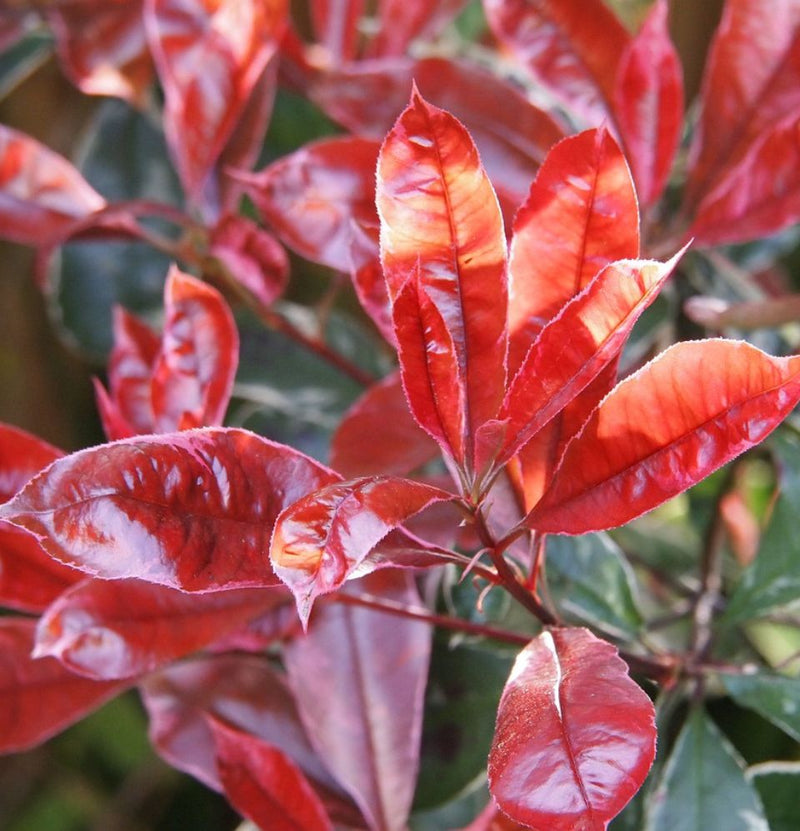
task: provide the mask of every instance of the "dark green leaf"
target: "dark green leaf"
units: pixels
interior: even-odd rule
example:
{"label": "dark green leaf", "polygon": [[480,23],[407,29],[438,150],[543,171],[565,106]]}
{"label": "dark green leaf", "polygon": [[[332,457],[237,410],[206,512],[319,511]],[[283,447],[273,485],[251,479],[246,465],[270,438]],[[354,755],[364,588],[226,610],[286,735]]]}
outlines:
{"label": "dark green leaf", "polygon": [[749,675],[720,675],[722,683],[729,694],[742,706],[752,709],[784,731],[797,741],[800,741],[800,679],[765,673]]}
{"label": "dark green leaf", "polygon": [[41,29],[36,29],[25,36],[6,50],[0,53],[0,101],[4,98],[33,73],[49,58],[53,48],[52,39],[48,33]]}
{"label": "dark green leaf", "polygon": [[798,796],[800,789],[800,762],[770,762],[750,767],[747,772],[747,780],[755,786],[762,800],[768,819],[770,831],[796,831],[800,826],[800,800]]}

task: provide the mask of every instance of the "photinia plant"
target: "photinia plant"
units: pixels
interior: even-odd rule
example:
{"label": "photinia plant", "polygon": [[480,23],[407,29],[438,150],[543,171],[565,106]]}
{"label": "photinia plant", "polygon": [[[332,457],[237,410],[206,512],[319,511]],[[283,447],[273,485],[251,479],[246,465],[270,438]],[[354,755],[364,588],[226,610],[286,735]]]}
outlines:
{"label": "photinia plant", "polygon": [[[0,425],[0,659],[0,749],[9,754],[37,746],[121,692],[137,688],[159,756],[223,795],[245,820],[262,829],[424,829],[576,831],[794,827],[796,762],[744,768],[760,752],[733,746],[717,722],[716,698],[800,741],[796,702],[800,557],[792,523],[798,507],[800,364],[792,322],[797,304],[780,255],[792,249],[800,207],[796,138],[800,114],[800,1],[727,0],[709,50],[702,88],[686,119],[680,57],[668,35],[668,2],[654,0],[635,29],[599,0],[286,4],[277,0],[155,0],[111,4],[84,0],[0,12],[0,43],[48,49],[81,92],[125,100],[97,108],[82,168],[12,126],[0,126],[0,235],[37,249],[34,278],[72,342],[101,356],[106,379],[93,382],[103,439],[67,453],[17,426]],[[139,297],[130,311],[88,284],[112,259],[127,272],[99,278]],[[113,136],[137,149],[120,167]]]}

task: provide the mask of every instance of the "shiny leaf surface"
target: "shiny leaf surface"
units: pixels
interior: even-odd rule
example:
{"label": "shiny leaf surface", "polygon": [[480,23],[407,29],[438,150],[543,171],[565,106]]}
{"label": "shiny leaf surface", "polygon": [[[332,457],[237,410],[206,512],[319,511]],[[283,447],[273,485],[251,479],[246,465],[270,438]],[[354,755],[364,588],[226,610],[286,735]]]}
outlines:
{"label": "shiny leaf surface", "polygon": [[267,546],[277,514],[309,492],[335,481],[337,476],[302,454],[242,430],[212,428],[168,435],[131,439],[78,452],[55,463],[0,509],[0,517],[32,530],[52,556],[85,572],[107,578],[135,577],[190,592],[273,585],[277,582],[269,563]]}
{"label": "shiny leaf surface", "polygon": [[[350,605],[327,603],[316,610],[307,636],[290,641],[285,652],[287,671],[304,725],[320,758],[361,808],[370,830],[397,831],[405,828],[416,781],[424,695],[430,648],[430,628],[424,623]],[[363,590],[406,605],[417,605],[420,599],[409,576],[403,572],[380,571],[345,589],[353,593]],[[337,695],[320,695],[320,689],[337,689]]]}
{"label": "shiny leaf surface", "polygon": [[636,792],[650,769],[655,751],[655,711],[649,698],[632,679],[614,647],[583,629],[547,629],[520,653],[508,679],[499,707],[493,748],[489,760],[489,788],[504,813],[519,823],[552,831],[602,831]]}
{"label": "shiny leaf surface", "polygon": [[526,519],[530,526],[543,531],[575,533],[611,528],[631,520],[691,486],[751,446],[763,440],[783,420],[800,398],[800,358],[774,358],[743,342],[710,340],[678,343],[617,386],[608,397],[604,399],[576,438],[569,444],[547,492]]}
{"label": "shiny leaf surface", "polygon": [[68,231],[76,220],[84,218],[105,206],[105,200],[86,181],[71,163],[32,138],[9,127],[0,124],[0,234],[3,238],[29,245],[41,245],[58,242]]}
{"label": "shiny leaf surface", "polygon": [[753,710],[780,728],[796,741],[800,741],[800,709],[797,704],[800,699],[800,679],[764,672],[753,674],[722,674],[720,678],[726,691],[740,705]]}
{"label": "shiny leaf surface", "polygon": [[332,484],[305,497],[287,508],[277,519],[271,543],[270,556],[274,572],[294,593],[301,619],[306,626],[314,598],[335,590],[347,579],[364,574],[364,559],[388,533],[431,504],[452,499],[454,495],[415,481],[382,477],[371,477],[350,482]]}
{"label": "shiny leaf surface", "polygon": [[0,502],[5,502],[20,490],[33,476],[52,462],[64,455],[62,451],[34,435],[10,424],[0,423]]}

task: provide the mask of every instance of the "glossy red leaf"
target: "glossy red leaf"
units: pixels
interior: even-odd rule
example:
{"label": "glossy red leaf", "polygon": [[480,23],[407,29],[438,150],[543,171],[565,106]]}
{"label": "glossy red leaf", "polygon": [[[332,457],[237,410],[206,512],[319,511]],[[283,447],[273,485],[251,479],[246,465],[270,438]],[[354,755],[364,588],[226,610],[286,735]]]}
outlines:
{"label": "glossy red leaf", "polygon": [[130,439],[85,450],[57,461],[0,509],[0,516],[36,533],[50,555],[87,573],[109,579],[131,577],[194,592],[275,585],[277,581],[269,563],[268,548],[274,521],[283,509],[309,493],[339,479],[335,474],[297,451],[239,429],[210,428],[166,435]]}
{"label": "glossy red leaf", "polygon": [[26,431],[6,423],[0,423],[0,502],[5,502],[20,490],[33,476],[52,462],[64,455],[62,451],[34,435]]}
{"label": "glossy red leaf", "polygon": [[336,66],[355,58],[359,44],[360,35],[359,26],[365,5],[365,0],[315,0],[309,4],[316,41],[325,49],[325,64],[331,66]]}
{"label": "glossy red leaf", "polygon": [[377,17],[379,27],[367,53],[373,56],[400,56],[406,53],[407,49],[413,40],[434,37],[447,23],[451,21],[466,3],[466,0],[441,0],[435,4],[426,0],[379,0]]}
{"label": "glossy red leaf", "polygon": [[[426,103],[415,90],[411,102],[383,143],[379,160],[377,202],[381,223],[381,256],[389,292],[393,300],[395,329],[400,347],[404,386],[410,399],[413,393],[409,377],[417,372],[418,359],[411,365],[406,363],[405,340],[416,353],[423,349],[425,362],[438,361],[438,354],[446,352],[455,364],[461,402],[456,403],[434,370],[426,372],[436,413],[447,439],[447,449],[467,470],[473,466],[473,438],[478,427],[496,415],[505,384],[507,288],[505,236],[497,200],[468,132],[453,116]],[[407,303],[410,307],[412,324],[408,332],[403,320]],[[421,425],[431,432],[431,419]],[[419,408],[412,399],[412,408],[416,416]],[[443,392],[452,400],[438,400]]]}
{"label": "glossy red leaf", "polygon": [[145,0],[145,18],[150,46],[165,96],[165,128],[170,149],[186,192],[192,201],[210,206],[212,214],[216,209],[213,198],[203,198],[203,191],[215,166],[243,116],[250,98],[275,52],[285,24],[287,5],[285,0],[190,0],[184,3],[173,0]]}
{"label": "glossy red leaf", "polygon": [[716,245],[750,241],[781,230],[800,219],[800,121],[794,121],[777,127],[754,140],[749,152],[701,202],[689,233],[699,245]]}
{"label": "glossy red leaf", "polygon": [[509,263],[511,286],[509,306],[509,326],[511,334],[511,368],[516,370],[540,328],[592,280],[594,276],[612,261],[639,257],[639,217],[635,189],[623,154],[607,130],[601,128],[564,139],[551,150],[532,185],[528,197],[515,218]]}
{"label": "glossy red leaf", "polygon": [[586,126],[595,126],[602,122],[613,96],[618,64],[631,39],[624,27],[602,0],[543,0],[533,3],[526,0],[484,0],[484,6],[489,24],[500,42],[510,50],[538,83],[546,87],[557,96],[584,121]]}
{"label": "glossy red leaf", "polygon": [[171,661],[197,651],[235,631],[270,607],[283,601],[281,589],[245,589],[210,593],[199,596],[162,586],[135,580],[112,581],[86,580],[62,595],[47,609],[39,622],[34,656],[56,656],[70,671],[99,680],[137,677]]}
{"label": "glossy red leaf", "polygon": [[629,44],[620,61],[613,99],[613,115],[630,162],[641,204],[649,205],[656,201],[665,187],[680,139],[683,120],[683,92],[682,71],[678,55],[670,39],[667,25],[668,5],[666,0],[658,0],[638,33]]}
{"label": "glossy red leaf", "polygon": [[655,754],[656,733],[654,708],[649,698],[629,676],[627,667],[613,646],[583,629],[547,629],[520,652],[504,688],[499,707],[493,746],[489,758],[489,789],[505,814],[525,826],[556,831],[602,831],[638,790],[648,773]]}
{"label": "glossy red leaf", "polygon": [[548,490],[526,519],[530,527],[543,531],[578,534],[622,525],[694,484],[742,452],[763,440],[788,414],[800,399],[800,357],[774,358],[742,341],[709,340],[679,343],[618,385],[600,404],[581,431],[568,446]]}
{"label": "glossy red leaf", "polygon": [[617,357],[635,322],[655,298],[683,252],[666,263],[642,260],[622,260],[605,267],[584,290],[572,300],[541,331],[509,386],[498,419],[504,426],[506,438],[497,463],[505,462],[562,410]]}
{"label": "glossy red leaf", "polygon": [[239,812],[261,828],[273,831],[332,831],[333,827],[321,801],[299,768],[279,749],[247,733],[232,728],[217,719],[209,718],[209,724],[213,737],[220,780],[226,797]]}
{"label": "glossy red leaf", "polygon": [[73,584],[85,576],[80,572],[67,567],[55,560],[46,553],[34,535],[23,529],[6,522],[0,522],[0,605],[26,612],[41,612],[54,600]]}
{"label": "glossy red leaf", "polygon": [[721,21],[709,52],[701,94],[702,108],[690,151],[690,167],[687,194],[690,203],[695,204],[712,190],[735,166],[758,138],[787,119],[795,122],[800,106],[800,5],[795,0],[729,0],[725,4]]}
{"label": "glossy red leaf", "polygon": [[0,753],[18,752],[40,744],[97,708],[106,701],[123,690],[126,685],[120,682],[97,682],[72,674],[53,658],[35,659],[31,658],[36,622],[32,620],[7,617],[0,619]]}
{"label": "glossy red leaf", "polygon": [[331,466],[347,478],[374,475],[407,475],[435,457],[438,452],[437,446],[419,426],[410,414],[398,373],[394,373],[367,390],[345,414],[333,436],[331,444]]}
{"label": "glossy red leaf", "polygon": [[19,243],[36,246],[58,242],[75,222],[104,207],[106,201],[87,182],[71,163],[32,138],[9,127],[0,124],[0,229],[0,236]]}
{"label": "glossy red leaf", "polygon": [[[431,627],[422,622],[394,617],[371,609],[328,602],[317,609],[307,636],[293,639],[285,649],[285,662],[299,711],[311,741],[324,763],[357,803],[372,831],[400,831],[406,827],[416,782],[424,696],[430,648]],[[407,573],[387,570],[374,573],[343,590],[353,594],[362,590],[404,605],[419,605],[419,595]],[[327,695],[326,690],[336,690],[336,695]]]}
{"label": "glossy red leaf", "polygon": [[145,94],[153,78],[154,72],[147,45],[143,17],[144,0],[80,0],[76,2],[52,4],[45,13],[54,35],[58,57],[64,71],[83,92],[89,94],[118,96],[138,104],[144,103]]}
{"label": "glossy red leaf", "polygon": [[287,245],[306,258],[348,273],[352,264],[353,224],[375,227],[378,221],[375,206],[375,170],[379,147],[378,141],[351,137],[324,139],[307,145],[254,174],[239,174],[238,178],[264,218]]}
{"label": "glossy red leaf", "polygon": [[275,574],[290,588],[295,597],[302,622],[305,627],[315,598],[339,588],[345,581],[364,574],[369,567],[365,562],[366,557],[384,537],[411,517],[437,502],[452,500],[452,494],[416,481],[376,476],[330,485],[303,498],[286,509],[277,519],[271,544],[270,557]]}
{"label": "glossy red leaf", "polygon": [[228,214],[213,229],[210,239],[210,253],[223,264],[232,277],[257,299],[262,306],[268,307],[282,295],[288,281],[289,265],[287,254],[279,242],[270,234],[245,217]]}
{"label": "glossy red leaf", "polygon": [[154,365],[151,388],[155,432],[164,432],[195,427],[220,425],[224,419],[233,386],[238,360],[238,332],[230,309],[218,291],[183,272],[173,265],[168,276],[165,291],[165,320],[161,349]]}

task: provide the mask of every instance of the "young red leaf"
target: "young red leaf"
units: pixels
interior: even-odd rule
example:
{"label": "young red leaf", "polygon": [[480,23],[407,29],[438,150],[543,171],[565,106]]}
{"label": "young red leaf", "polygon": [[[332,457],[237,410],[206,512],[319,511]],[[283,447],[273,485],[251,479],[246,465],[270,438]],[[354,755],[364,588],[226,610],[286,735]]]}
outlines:
{"label": "young red leaf", "polygon": [[72,674],[53,658],[31,659],[36,622],[32,620],[5,617],[0,620],[0,753],[16,752],[36,746],[80,719],[123,690],[127,684],[119,682],[97,682]]}
{"label": "young red leaf", "polygon": [[[311,741],[327,767],[358,804],[371,831],[400,831],[406,828],[416,781],[424,697],[430,648],[430,627],[422,622],[394,617],[371,609],[328,602],[317,609],[307,636],[291,640],[285,650],[285,663],[303,722]],[[387,569],[370,575],[358,583],[350,584],[342,591],[355,594],[362,590],[404,605],[418,606],[420,598],[408,573]]]}
{"label": "young red leaf", "polygon": [[109,579],[133,577],[187,591],[203,592],[224,589],[272,586],[278,582],[269,564],[268,547],[273,525],[280,512],[301,497],[338,479],[335,474],[297,451],[240,429],[209,428],[168,435],[130,439],[85,450],[58,460],[0,508],[0,517],[35,532],[50,555],[87,573]]}
{"label": "young red leaf", "polygon": [[0,230],[0,236],[19,243],[37,246],[58,242],[75,222],[104,207],[105,201],[86,181],[72,164],[34,139],[7,126],[0,125]]}
{"label": "young red leaf", "polygon": [[287,508],[277,519],[271,544],[270,557],[274,573],[293,591],[302,623],[305,627],[315,598],[335,590],[347,580],[365,574],[364,561],[373,548],[391,531],[413,516],[436,502],[452,500],[453,494],[415,481],[382,477],[370,477],[349,482],[332,484],[305,497]]}
{"label": "young red leaf", "polygon": [[62,595],[47,609],[39,622],[34,656],[56,656],[70,671],[99,680],[135,677],[151,671],[171,661],[201,649],[236,630],[283,599],[281,589],[245,589],[207,593],[199,597],[182,591],[136,580],[110,581],[86,580]]}
{"label": "young red leaf", "polygon": [[590,126],[598,125],[605,117],[613,95],[619,61],[627,48],[630,37],[622,24],[601,0],[543,0],[533,3],[526,0],[484,0],[484,6],[489,24],[501,43],[507,46],[538,83],[548,88]]}
{"label": "young red leaf", "polygon": [[84,93],[122,97],[136,104],[143,104],[145,95],[154,75],[146,40],[143,18],[144,0],[84,0],[80,2],[51,4],[46,10],[46,17],[55,37],[57,54],[63,70]]}
{"label": "young red leaf", "polygon": [[496,463],[504,463],[576,397],[618,354],[637,319],[655,298],[683,251],[667,263],[651,261],[618,261],[604,268],[584,291],[567,304],[541,331],[511,383],[497,420],[505,423],[506,441]]}
{"label": "young red leaf", "polygon": [[150,46],[165,96],[165,128],[170,149],[190,201],[205,206],[212,214],[218,211],[217,200],[203,195],[213,169],[243,116],[249,100],[275,51],[285,23],[287,8],[286,0],[190,0],[184,3],[173,0],[145,0],[145,19]]}
{"label": "young red leaf", "polygon": [[511,288],[509,306],[509,327],[511,334],[511,368],[518,367],[536,333],[603,268],[613,261],[639,257],[639,218],[635,189],[623,154],[607,130],[601,128],[564,139],[551,150],[532,185],[528,197],[515,218],[509,261]]}
{"label": "young red leaf", "polygon": [[360,36],[359,25],[364,10],[365,0],[316,0],[309,4],[316,40],[326,49],[325,64],[335,66],[355,59]]}
{"label": "young red leaf", "polygon": [[794,122],[800,109],[800,85],[797,81],[800,70],[800,6],[793,0],[729,0],[725,4],[721,21],[710,50],[701,94],[702,108],[690,151],[690,171],[686,199],[694,205],[712,190],[743,157],[757,138],[787,119]]}
{"label": "young red leaf", "polygon": [[378,7],[378,31],[368,50],[369,56],[401,56],[405,54],[410,43],[417,38],[431,37],[440,31],[460,10],[466,4],[466,0],[442,0],[436,3],[431,3],[426,0],[380,0]]}
{"label": "young red leaf", "polygon": [[[436,402],[436,409],[456,460],[469,470],[473,465],[473,438],[478,427],[495,416],[503,394],[505,382],[507,289],[505,236],[497,200],[467,130],[451,115],[426,103],[415,90],[411,102],[383,143],[378,164],[377,204],[381,222],[381,256],[390,295],[395,305],[394,318],[402,362],[405,333],[397,299],[402,292],[418,311],[409,335],[415,352],[420,349],[420,334],[427,361],[444,350],[455,360],[462,401],[453,421],[451,401]],[[403,373],[406,392],[412,394],[407,378],[414,371],[406,366]],[[435,400],[440,390],[431,376],[431,392]]]}
{"label": "young red leaf", "polygon": [[569,444],[547,491],[525,520],[530,527],[549,532],[577,534],[619,526],[680,493],[768,435],[800,401],[800,357],[774,358],[742,341],[712,340],[678,343],[617,386],[598,406],[580,433]]}
{"label": "young red leaf", "polygon": [[272,831],[332,831],[333,827],[321,801],[299,768],[279,749],[249,734],[233,728],[214,718],[209,718],[208,722],[213,737],[220,780],[226,797],[241,814],[262,828]]}
{"label": "young red leaf", "polygon": [[437,447],[421,429],[410,414],[398,373],[394,373],[368,389],[355,403],[345,415],[334,434],[331,444],[331,466],[347,478],[372,475],[406,475],[437,456]]}
{"label": "young red leaf", "polygon": [[0,422],[0,502],[5,502],[20,490],[34,475],[54,461],[64,455],[62,451],[34,435],[11,425]]}
{"label": "young red leaf", "polygon": [[504,813],[524,826],[551,831],[602,831],[638,790],[648,773],[655,754],[655,710],[649,698],[629,676],[627,668],[614,647],[584,629],[545,630],[520,653],[508,679],[499,706],[493,746],[489,758],[489,789]]}
{"label": "young red leaf", "polygon": [[679,142],[683,120],[683,92],[682,71],[678,55],[670,39],[667,24],[668,5],[666,0],[657,0],[642,28],[629,44],[620,61],[612,102],[615,121],[630,161],[640,201],[645,205],[653,204],[663,192]]}
{"label": "young red leaf", "polygon": [[48,555],[33,534],[8,522],[0,522],[0,605],[26,612],[41,612],[68,588],[84,576],[79,571],[66,567]]}
{"label": "young red leaf", "polygon": [[350,271],[354,224],[376,227],[378,222],[375,206],[375,174],[379,145],[377,141],[353,137],[324,139],[307,145],[299,150],[278,160],[260,172],[252,174],[238,173],[237,178],[264,218],[288,246],[306,258],[345,272]]}
{"label": "young red leaf", "polygon": [[184,273],[173,265],[168,276],[165,291],[165,323],[160,352],[154,364],[151,389],[155,432],[162,432],[222,424],[232,390],[238,359],[238,334],[232,314],[226,302],[215,289]]}
{"label": "young red leaf", "polygon": [[697,211],[689,233],[700,245],[716,245],[749,241],[778,231],[800,219],[800,121],[792,121],[765,132],[753,142],[748,153],[702,201]]}

